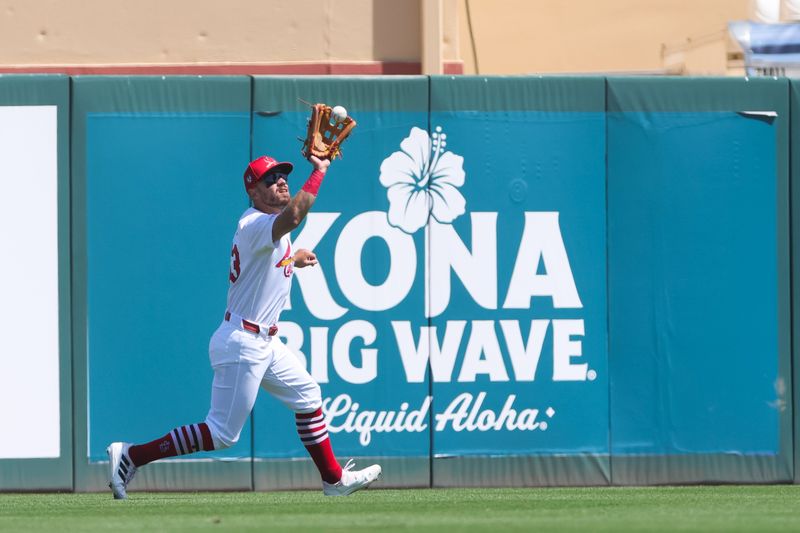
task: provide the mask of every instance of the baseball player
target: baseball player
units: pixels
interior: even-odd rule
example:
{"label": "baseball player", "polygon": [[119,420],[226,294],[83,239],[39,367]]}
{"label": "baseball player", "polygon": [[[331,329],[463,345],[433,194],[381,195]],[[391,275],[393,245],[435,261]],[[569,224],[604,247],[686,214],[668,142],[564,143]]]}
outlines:
{"label": "baseball player", "polygon": [[315,200],[331,161],[313,156],[309,158],[314,170],[299,192],[291,198],[287,179],[294,166],[263,155],[251,162],[244,173],[244,185],[252,206],[241,215],[231,251],[227,308],[222,322],[209,341],[209,358],[214,371],[210,409],[204,422],[177,427],[162,437],[144,444],[114,442],[107,447],[110,465],[110,486],[115,499],[126,499],[126,488],[139,468],[155,460],[197,452],[224,449],[236,444],[261,386],[295,412],[298,435],[320,472],[324,495],[344,496],[367,487],[381,476],[381,467],[376,464],[362,470],[352,470],[352,461],[342,468],[333,453],[323,414],[320,387],[277,336],[279,316],[289,294],[294,269],[317,265],[317,257],[310,250],[292,248],[290,232],[302,222]]}

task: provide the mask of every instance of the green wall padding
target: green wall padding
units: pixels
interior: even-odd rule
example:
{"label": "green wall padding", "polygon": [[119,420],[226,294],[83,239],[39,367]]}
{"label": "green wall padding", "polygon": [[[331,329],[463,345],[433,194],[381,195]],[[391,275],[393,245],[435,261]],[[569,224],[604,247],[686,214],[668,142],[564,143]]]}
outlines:
{"label": "green wall padding", "polygon": [[788,481],[792,478],[792,426],[789,324],[788,82],[784,80],[676,79],[633,79],[608,80],[609,326],[610,330],[612,473],[613,484]]}
{"label": "green wall padding", "polygon": [[[333,449],[340,458],[357,457],[359,467],[378,460],[384,467],[384,486],[426,486],[430,480],[430,435],[429,412],[419,421],[429,426],[419,431],[363,431],[345,423],[352,412],[344,407],[358,404],[357,417],[366,420],[370,412],[411,412],[421,409],[430,393],[430,383],[426,376],[418,382],[408,383],[392,325],[398,321],[418,327],[427,324],[424,317],[424,235],[409,236],[387,225],[389,203],[380,180],[382,165],[412,128],[428,129],[428,78],[420,76],[383,77],[255,77],[254,84],[253,158],[265,153],[296,164],[288,183],[292,192],[300,188],[312,169],[300,153],[301,143],[296,137],[304,137],[310,108],[300,100],[345,106],[358,125],[343,147],[343,158],[334,160],[306,223],[291,234],[295,248],[311,246],[308,235],[319,230],[319,242],[313,245],[321,263],[313,269],[297,270],[292,291],[292,308],[281,314],[287,344],[301,351],[309,362],[308,369],[320,382],[325,405],[342,411],[328,423]],[[292,412],[264,392],[254,408],[255,488],[319,487],[319,475],[307,466],[307,454],[298,440]],[[390,309],[364,308],[370,297],[345,285],[349,280],[362,278],[374,286],[385,284],[390,271],[403,269],[413,277],[403,296]],[[390,256],[387,241],[378,235],[388,235],[393,244],[404,243],[416,257]],[[375,355],[375,373],[347,370],[342,362],[367,369],[371,350]],[[351,331],[359,334],[350,345],[344,348],[340,342]],[[365,232],[371,236],[359,250],[353,243]],[[286,464],[278,462],[283,458],[302,459]],[[374,294],[391,292],[388,286]],[[375,331],[375,339],[369,339],[369,331]],[[357,263],[348,259],[361,256]],[[319,222],[332,219],[331,225]]]}
{"label": "green wall padding", "polygon": [[[72,368],[70,318],[70,195],[69,150],[70,126],[70,77],[59,75],[0,75],[0,106],[57,106],[58,196],[58,278],[59,324],[50,324],[45,327],[56,327],[59,331],[59,351],[60,367],[59,371],[60,419],[60,458],[48,459],[0,460],[0,490],[69,490],[73,489],[72,450],[73,429],[72,418]],[[24,354],[12,354],[0,352],[0,357],[24,357]],[[13,252],[6,251],[7,257],[15,257]],[[19,230],[7,227],[6,232]],[[35,169],[31,169],[31,176],[35,177]],[[24,258],[19,258],[20,264],[24,264]],[[8,178],[0,175],[0,180]],[[6,306],[14,302],[4,302]],[[32,202],[31,209],[36,207]]]}
{"label": "green wall padding", "polygon": [[[304,101],[344,105],[359,124],[332,167],[307,221],[293,233],[294,247],[315,248],[321,265],[295,277],[290,308],[282,314],[281,335],[307,362],[334,414],[328,425],[336,456],[384,464],[383,486],[515,486],[797,482],[799,361],[792,369],[792,332],[800,328],[792,279],[792,236],[800,233],[789,207],[800,153],[789,140],[800,125],[800,85],[787,79],[408,76],[386,77],[128,77],[0,76],[0,105],[58,105],[61,396],[62,456],[58,459],[0,460],[0,490],[106,490],[105,446],[112,440],[145,441],[206,417],[212,380],[206,345],[224,312],[231,237],[247,201],[241,179],[247,161],[264,153],[295,163],[289,186],[296,193],[311,170],[299,153],[309,111]],[[147,466],[130,487],[135,490],[269,490],[319,487],[318,475],[297,438],[292,413],[263,392],[237,445],[228,450]],[[368,426],[379,413],[407,416],[415,423],[380,429]]]}
{"label": "green wall padding", "polygon": [[[457,406],[479,417],[501,416],[507,405],[519,415],[515,424],[468,424],[463,431],[455,419],[434,434],[434,486],[493,485],[593,485],[609,483],[608,379],[605,211],[605,84],[603,78],[561,78],[505,77],[467,78],[439,76],[431,79],[431,130],[446,135],[447,148],[463,159],[464,183],[458,190],[466,201],[465,214],[450,223],[445,219],[429,221],[432,270],[441,272],[429,281],[432,292],[441,292],[443,282],[449,278],[449,292],[431,300],[431,324],[440,331],[453,330],[457,320],[468,320],[452,379],[433,383],[434,407],[445,414]],[[462,254],[465,248],[483,261],[445,274],[434,264]],[[526,372],[515,362],[538,354],[537,365]],[[535,423],[520,428],[523,411],[538,413]],[[532,347],[537,337],[543,337],[537,351],[521,352],[521,345]],[[484,361],[475,360],[475,350],[483,350]],[[476,375],[463,371],[477,366],[482,370]]]}
{"label": "green wall padding", "polygon": [[[247,205],[241,175],[249,160],[250,132],[250,79],[246,77],[76,77],[73,82],[73,181],[76,289],[74,330],[76,339],[77,401],[88,408],[76,417],[76,487],[90,491],[105,486],[105,446],[116,440],[143,442],[159,437],[179,425],[201,422],[208,412],[212,375],[207,352],[209,339],[225,313],[231,239],[240,213]],[[141,471],[132,489],[251,488],[251,433],[246,426],[237,445],[227,450],[192,457],[211,461],[163,463]]]}

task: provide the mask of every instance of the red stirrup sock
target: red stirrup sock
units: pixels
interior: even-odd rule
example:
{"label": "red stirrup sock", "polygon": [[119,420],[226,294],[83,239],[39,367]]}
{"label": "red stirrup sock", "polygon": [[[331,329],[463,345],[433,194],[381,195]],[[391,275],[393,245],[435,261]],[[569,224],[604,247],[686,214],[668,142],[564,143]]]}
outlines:
{"label": "red stirrup sock", "polygon": [[155,460],[202,451],[211,451],[215,449],[209,428],[204,422],[199,424],[186,425],[175,428],[171,432],[160,438],[144,444],[131,446],[128,451],[128,455],[135,466],[139,467],[147,464]]}
{"label": "red stirrup sock", "polygon": [[320,408],[311,413],[296,413],[296,423],[299,436],[317,467],[323,480],[328,483],[336,483],[341,479],[342,469],[335,457],[332,449],[321,407]]}

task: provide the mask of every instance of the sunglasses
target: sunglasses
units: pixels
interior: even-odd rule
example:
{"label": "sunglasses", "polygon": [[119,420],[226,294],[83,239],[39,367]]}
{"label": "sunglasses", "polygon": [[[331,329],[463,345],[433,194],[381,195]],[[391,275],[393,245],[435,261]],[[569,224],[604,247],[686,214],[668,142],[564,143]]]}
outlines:
{"label": "sunglasses", "polygon": [[288,181],[288,174],[281,172],[274,172],[266,175],[262,177],[262,181],[268,186],[272,185],[282,178],[286,181]]}

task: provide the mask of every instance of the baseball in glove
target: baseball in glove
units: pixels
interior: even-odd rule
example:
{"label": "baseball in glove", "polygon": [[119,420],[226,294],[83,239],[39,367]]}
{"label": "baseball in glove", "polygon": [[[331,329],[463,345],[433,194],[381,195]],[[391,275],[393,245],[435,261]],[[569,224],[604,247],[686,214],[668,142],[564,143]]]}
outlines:
{"label": "baseball in glove", "polygon": [[340,146],[350,134],[356,125],[356,121],[349,116],[341,117],[341,115],[335,116],[331,107],[323,103],[311,104],[311,114],[308,124],[307,133],[302,150],[303,156],[307,158],[313,155],[321,159],[334,159],[341,154]]}

